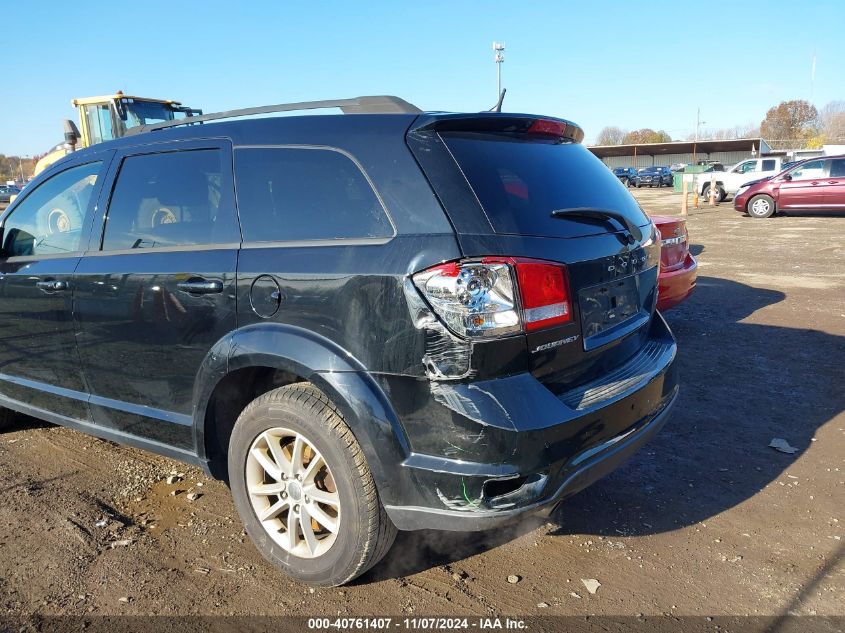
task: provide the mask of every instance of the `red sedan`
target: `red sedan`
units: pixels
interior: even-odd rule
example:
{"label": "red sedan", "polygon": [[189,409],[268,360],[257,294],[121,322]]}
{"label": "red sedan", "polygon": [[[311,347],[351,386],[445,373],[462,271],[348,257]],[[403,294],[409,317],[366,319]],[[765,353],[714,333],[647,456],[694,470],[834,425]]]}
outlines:
{"label": "red sedan", "polygon": [[674,216],[650,216],[657,227],[661,238],[661,258],[658,282],[658,297],[657,308],[663,312],[677,305],[689,296],[694,290],[697,274],[697,263],[689,250],[688,233],[685,219]]}

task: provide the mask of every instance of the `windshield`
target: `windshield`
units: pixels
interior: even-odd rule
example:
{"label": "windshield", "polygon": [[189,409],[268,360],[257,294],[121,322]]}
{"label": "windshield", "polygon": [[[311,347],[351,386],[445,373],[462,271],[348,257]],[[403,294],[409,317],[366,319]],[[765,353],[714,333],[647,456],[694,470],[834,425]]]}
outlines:
{"label": "windshield", "polygon": [[655,167],[647,167],[649,168],[644,168],[639,170],[640,175],[641,174],[650,173],[655,173],[659,171],[659,168]]}
{"label": "windshield", "polygon": [[608,232],[607,222],[593,218],[570,216],[565,219],[551,215],[556,210],[580,208],[613,210],[625,216],[630,222],[641,227],[650,222],[625,187],[596,157],[580,144],[518,139],[502,135],[451,132],[442,136],[482,205],[496,233],[553,237],[574,237]]}
{"label": "windshield", "polygon": [[144,125],[157,123],[175,120],[174,111],[170,105],[164,103],[133,100],[135,101],[123,100],[123,106],[126,114],[124,126],[128,129]]}

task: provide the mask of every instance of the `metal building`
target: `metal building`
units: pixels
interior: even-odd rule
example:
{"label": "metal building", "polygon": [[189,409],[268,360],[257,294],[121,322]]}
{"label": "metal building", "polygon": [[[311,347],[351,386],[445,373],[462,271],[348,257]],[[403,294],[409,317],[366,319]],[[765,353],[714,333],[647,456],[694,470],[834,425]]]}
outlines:
{"label": "metal building", "polygon": [[663,143],[654,143],[594,146],[587,147],[610,168],[621,167],[631,167],[642,168],[650,166],[670,166],[677,163],[692,164],[702,160],[715,160],[727,165],[732,165],[744,159],[757,156],[774,154],[779,155],[785,152],[773,152],[772,148],[761,138],[749,138],[747,139],[683,141]]}

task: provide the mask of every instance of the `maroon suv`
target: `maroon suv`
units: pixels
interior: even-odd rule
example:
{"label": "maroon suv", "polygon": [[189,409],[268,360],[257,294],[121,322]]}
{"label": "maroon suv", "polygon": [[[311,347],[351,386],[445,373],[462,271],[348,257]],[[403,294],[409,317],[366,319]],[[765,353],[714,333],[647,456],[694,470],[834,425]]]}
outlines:
{"label": "maroon suv", "polygon": [[804,210],[815,211],[832,211],[845,212],[845,155],[806,159],[794,165],[775,176],[743,185],[734,196],[734,206],[736,210],[756,218],[767,218],[780,211]]}

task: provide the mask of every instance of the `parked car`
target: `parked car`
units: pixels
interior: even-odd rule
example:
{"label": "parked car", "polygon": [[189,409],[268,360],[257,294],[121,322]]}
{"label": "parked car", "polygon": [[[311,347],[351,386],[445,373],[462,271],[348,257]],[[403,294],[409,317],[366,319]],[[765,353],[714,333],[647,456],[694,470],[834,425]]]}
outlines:
{"label": "parked car", "polygon": [[613,169],[614,175],[624,184],[629,187],[633,186],[637,175],[637,170],[633,167],[620,167]]}
{"label": "parked car", "polygon": [[20,189],[14,186],[8,185],[0,185],[0,203],[9,203],[12,197],[20,193]]}
{"label": "parked car", "polygon": [[709,192],[712,180],[716,183],[717,202],[723,201],[729,196],[735,196],[738,189],[745,183],[751,180],[759,179],[779,173],[782,169],[783,158],[779,157],[765,157],[761,158],[752,158],[741,161],[727,170],[714,176],[709,171],[696,175],[698,191],[703,198],[709,198]]}
{"label": "parked car", "polygon": [[664,311],[676,306],[692,294],[695,287],[697,275],[697,263],[689,249],[689,236],[685,219],[677,216],[650,216],[660,233],[661,245],[661,257],[660,270],[658,279],[659,289],[657,306],[659,310]]}
{"label": "parked car", "polygon": [[845,155],[812,158],[801,161],[784,171],[772,177],[746,183],[737,191],[734,200],[734,206],[736,210],[756,218],[768,218],[780,211],[845,211]]}
{"label": "parked car", "polygon": [[[0,351],[0,406],[194,464],[227,481],[247,532],[264,558],[305,583],[337,586],[363,573],[388,552],[398,529],[482,530],[495,528],[531,513],[546,513],[615,467],[653,437],[666,421],[678,393],[675,340],[656,308],[660,246],[654,225],[612,173],[583,146],[581,128],[570,122],[550,117],[495,113],[425,113],[393,96],[263,107],[262,112],[338,107],[352,115],[236,118],[255,109],[197,116],[190,120],[146,125],[135,134],[69,154],[39,176],[1,216],[0,306],[4,327]],[[35,340],[38,353],[21,353]]]}
{"label": "parked car", "polygon": [[653,187],[672,186],[673,182],[673,175],[671,170],[667,167],[654,166],[645,168],[639,170],[636,177],[635,183],[638,188],[645,186]]}

